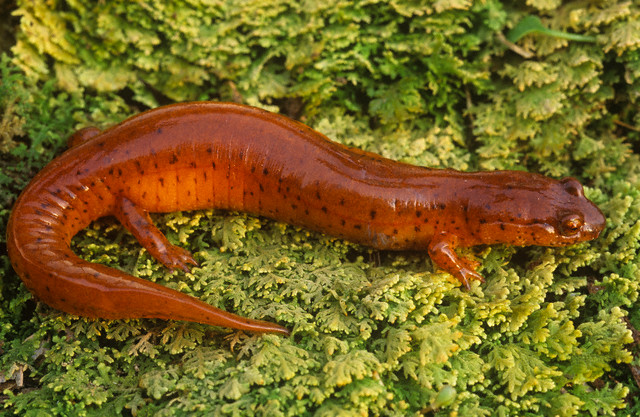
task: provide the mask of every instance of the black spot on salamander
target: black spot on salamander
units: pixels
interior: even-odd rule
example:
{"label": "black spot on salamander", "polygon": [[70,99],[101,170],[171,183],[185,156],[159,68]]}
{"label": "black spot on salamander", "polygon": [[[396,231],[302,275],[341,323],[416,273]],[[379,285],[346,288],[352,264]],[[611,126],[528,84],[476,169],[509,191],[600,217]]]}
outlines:
{"label": "black spot on salamander", "polygon": [[345,226],[346,223],[345,219],[341,219],[341,225],[344,226]]}
{"label": "black spot on salamander", "polygon": [[286,192],[289,193],[290,192],[290,188],[288,185],[286,188]]}
{"label": "black spot on salamander", "polygon": [[486,224],[487,222],[487,220],[483,218],[479,220],[479,223],[482,224]]}
{"label": "black spot on salamander", "polygon": [[262,172],[263,172],[263,175],[268,175],[269,172],[267,168],[264,168]]}
{"label": "black spot on salamander", "polygon": [[484,208],[488,211],[489,211],[493,208],[492,207],[491,205],[487,203],[487,204],[484,205]]}
{"label": "black spot on salamander", "polygon": [[113,175],[114,171],[113,167],[112,169],[111,167],[108,172],[110,174],[108,175]]}
{"label": "black spot on salamander", "polygon": [[248,193],[252,196],[254,196],[254,195],[253,191],[251,191]]}
{"label": "black spot on salamander", "polygon": [[162,134],[163,132],[162,128],[158,128],[156,131],[157,134]]}
{"label": "black spot on salamander", "polygon": [[207,178],[207,171],[204,171],[203,173],[204,175],[204,179],[206,182]]}
{"label": "black spot on salamander", "polygon": [[36,215],[40,216],[44,214],[43,213],[41,210],[37,209],[35,211]]}
{"label": "black spot on salamander", "polygon": [[158,169],[156,168],[158,168],[158,163],[156,162],[154,162],[154,168]]}
{"label": "black spot on salamander", "polygon": [[416,213],[416,217],[419,218],[421,217],[422,213],[420,210],[417,210]]}
{"label": "black spot on salamander", "polygon": [[327,207],[326,206],[322,206],[321,210],[326,214],[328,211]]}
{"label": "black spot on salamander", "polygon": [[504,224],[500,224],[500,229],[504,231],[506,228]]}
{"label": "black spot on salamander", "polygon": [[310,214],[308,209],[305,209],[305,215],[309,215]]}
{"label": "black spot on salamander", "polygon": [[316,193],[316,198],[319,200],[321,200],[321,197],[319,192],[317,190]]}
{"label": "black spot on salamander", "polygon": [[159,181],[162,187],[164,186],[164,179],[165,178],[161,177],[160,176]]}
{"label": "black spot on salamander", "polygon": [[299,207],[295,204],[291,204],[291,208],[294,210],[295,210]]}
{"label": "black spot on salamander", "polygon": [[213,160],[211,164],[213,169],[214,171],[216,168],[215,160],[214,162]]}
{"label": "black spot on salamander", "polygon": [[171,158],[169,162],[172,165],[178,162],[178,158],[176,154],[172,154]]}
{"label": "black spot on salamander", "polygon": [[191,161],[193,162],[189,162],[191,163],[189,164],[191,168],[196,168],[196,164],[195,161]]}
{"label": "black spot on salamander", "polygon": [[393,234],[396,235],[399,233],[398,229],[393,229]]}
{"label": "black spot on salamander", "polygon": [[420,230],[421,230],[419,226],[415,226],[414,228],[415,232],[420,232]]}
{"label": "black spot on salamander", "polygon": [[444,210],[446,208],[446,204],[442,203],[440,203],[439,202],[438,207],[440,210]]}
{"label": "black spot on salamander", "polygon": [[209,146],[206,150],[206,151],[208,154],[212,154],[212,148],[210,147]]}
{"label": "black spot on salamander", "polygon": [[143,198],[146,198],[147,193],[145,190],[142,195]]}
{"label": "black spot on salamander", "polygon": [[377,214],[375,210],[371,210],[370,212],[370,216],[372,220],[374,220],[376,216],[376,214]]}
{"label": "black spot on salamander", "polygon": [[342,207],[343,206],[345,205],[345,200],[342,198],[339,203]]}
{"label": "black spot on salamander", "polygon": [[362,228],[363,227],[359,224],[355,224],[353,227],[355,228],[353,229],[361,230]]}
{"label": "black spot on salamander", "polygon": [[238,159],[243,159],[244,155],[245,154],[241,151],[240,150],[238,157],[240,158]]}
{"label": "black spot on salamander", "polygon": [[180,183],[180,176],[178,175],[176,175],[176,182],[179,183]]}

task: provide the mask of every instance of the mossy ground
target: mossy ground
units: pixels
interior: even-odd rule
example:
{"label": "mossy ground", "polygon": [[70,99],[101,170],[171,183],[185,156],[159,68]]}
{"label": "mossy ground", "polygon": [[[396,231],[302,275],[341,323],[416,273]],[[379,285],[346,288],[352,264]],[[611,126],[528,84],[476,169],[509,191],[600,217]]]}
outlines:
{"label": "mossy ground", "polygon": [[204,1],[96,2],[38,0],[17,2],[15,44],[0,66],[0,246],[12,202],[33,175],[64,148],[66,137],[76,128],[92,124],[105,127],[149,107],[175,101],[208,99],[245,102],[296,117],[336,140],[414,164],[462,169],[525,169],[557,177],[571,175],[580,179],[609,222],[599,240],[569,248],[475,248],[464,253],[481,261],[486,283],[464,292],[450,276],[435,270],[425,253],[383,253],[260,218],[216,211],[160,215],[153,218],[171,240],[192,250],[201,264],[189,274],[167,272],[110,218],[95,223],[74,239],[74,250],[84,258],[116,267],[190,294],[216,306],[247,316],[275,320],[293,329],[292,337],[255,336],[189,323],[148,320],[115,321],[89,320],[62,314],[34,301],[13,271],[3,250],[0,255],[0,370],[2,413],[20,415],[168,415],[291,416],[436,415],[441,416],[638,415],[638,386],[631,375],[636,368],[638,312],[640,225],[640,5],[630,1],[597,2],[542,0],[519,2],[451,0],[429,1]]}

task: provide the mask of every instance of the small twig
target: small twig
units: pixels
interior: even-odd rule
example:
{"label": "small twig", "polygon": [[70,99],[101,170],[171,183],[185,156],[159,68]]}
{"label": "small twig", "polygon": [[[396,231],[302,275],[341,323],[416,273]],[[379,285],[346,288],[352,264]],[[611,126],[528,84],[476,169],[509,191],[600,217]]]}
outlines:
{"label": "small twig", "polygon": [[236,85],[233,81],[229,80],[228,83],[227,83],[231,91],[232,96],[231,100],[235,103],[243,104],[244,103],[244,99],[242,95],[238,90]]}
{"label": "small twig", "polygon": [[640,128],[636,127],[633,126],[619,120],[613,120],[613,123],[619,126],[632,130],[636,132],[640,132]]}
{"label": "small twig", "polygon": [[523,57],[527,59],[534,57],[533,53],[521,47],[510,41],[506,38],[502,32],[497,32],[496,35],[498,40],[504,45],[511,50],[515,52]]}

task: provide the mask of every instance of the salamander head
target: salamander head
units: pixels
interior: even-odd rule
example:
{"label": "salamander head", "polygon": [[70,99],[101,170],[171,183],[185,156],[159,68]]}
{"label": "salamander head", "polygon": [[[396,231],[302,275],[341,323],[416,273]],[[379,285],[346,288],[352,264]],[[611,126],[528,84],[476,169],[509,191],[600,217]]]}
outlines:
{"label": "salamander head", "polygon": [[477,212],[469,217],[468,223],[474,236],[484,244],[503,243],[520,246],[530,245],[551,246],[565,246],[597,238],[606,225],[606,220],[599,208],[584,196],[582,185],[576,179],[568,177],[558,181],[535,174],[517,173],[514,178],[508,178],[508,185],[487,191],[479,203],[471,203]]}

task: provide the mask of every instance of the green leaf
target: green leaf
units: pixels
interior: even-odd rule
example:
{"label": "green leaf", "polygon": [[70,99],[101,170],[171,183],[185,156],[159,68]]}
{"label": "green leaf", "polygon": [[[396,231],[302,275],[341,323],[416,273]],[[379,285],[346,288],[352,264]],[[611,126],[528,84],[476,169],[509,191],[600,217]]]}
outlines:
{"label": "green leaf", "polygon": [[506,36],[508,40],[514,43],[529,34],[541,34],[557,38],[581,42],[596,42],[596,38],[592,36],[575,34],[549,29],[543,25],[540,19],[536,16],[529,15],[523,18],[514,28],[510,30]]}

